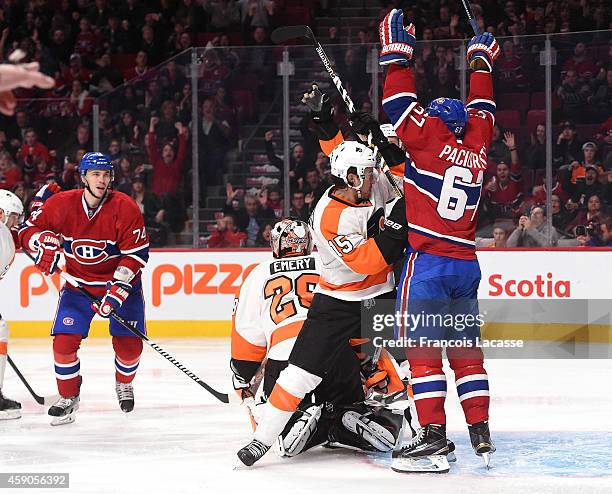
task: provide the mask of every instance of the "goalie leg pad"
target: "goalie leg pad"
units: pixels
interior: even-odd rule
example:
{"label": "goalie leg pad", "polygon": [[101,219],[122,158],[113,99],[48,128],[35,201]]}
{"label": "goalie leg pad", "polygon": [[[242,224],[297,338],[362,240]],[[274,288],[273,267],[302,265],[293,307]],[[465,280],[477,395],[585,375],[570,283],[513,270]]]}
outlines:
{"label": "goalie leg pad", "polygon": [[330,443],[335,446],[366,451],[386,452],[393,450],[400,436],[403,419],[403,415],[394,412],[390,409],[377,405],[369,406],[362,402],[348,407],[339,415],[339,419],[330,430]]}
{"label": "goalie leg pad", "polygon": [[311,438],[313,438],[317,430],[322,411],[323,405],[312,405],[304,410],[299,410],[295,413],[282,434],[277,440],[277,444],[279,456],[292,457],[306,450],[306,444],[311,448],[315,444],[308,444]]}

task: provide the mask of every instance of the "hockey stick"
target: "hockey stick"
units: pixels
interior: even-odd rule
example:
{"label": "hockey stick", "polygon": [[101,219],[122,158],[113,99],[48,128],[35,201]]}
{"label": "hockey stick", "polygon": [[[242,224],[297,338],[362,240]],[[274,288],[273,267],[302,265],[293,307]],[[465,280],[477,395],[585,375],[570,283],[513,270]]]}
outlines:
{"label": "hockey stick", "polygon": [[[115,310],[111,310],[110,316],[122,326],[147,343],[153,349],[194,381],[205,389],[223,403],[229,403],[230,401],[228,394],[222,393],[214,389],[181,363],[175,358],[147,336],[120,316]],[[77,280],[69,274],[58,268],[56,269],[64,280],[84,295],[93,303],[98,303],[101,301],[79,284]],[[23,251],[32,261],[36,261],[30,253],[24,249]]]}
{"label": "hockey stick", "polygon": [[[462,4],[467,16],[470,25],[476,37],[483,33],[482,32],[475,18],[470,5],[469,0],[461,0]],[[486,64],[480,60],[476,59],[469,63],[472,70],[482,70],[487,69]]]}
{"label": "hockey stick", "polygon": [[38,404],[46,406],[50,406],[56,402],[60,397],[59,395],[45,396],[45,397],[37,395],[34,391],[9,355],[7,355],[7,359],[9,364],[13,370]]}
{"label": "hockey stick", "polygon": [[465,11],[468,18],[469,24],[470,24],[475,35],[478,36],[482,33],[473,14],[471,7],[468,0],[461,0],[463,6]]}
{"label": "hockey stick", "polygon": [[[350,96],[344,87],[340,78],[333,68],[331,60],[329,59],[320,43],[316,39],[312,30],[308,25],[299,25],[297,26],[288,26],[280,27],[274,30],[271,35],[271,40],[276,44],[281,43],[290,39],[301,38],[307,39],[314,47],[326,70],[330,76],[346,107],[350,114],[355,111],[355,106]],[[398,197],[403,197],[403,192],[396,183],[388,166],[382,159],[382,169],[391,186]]]}

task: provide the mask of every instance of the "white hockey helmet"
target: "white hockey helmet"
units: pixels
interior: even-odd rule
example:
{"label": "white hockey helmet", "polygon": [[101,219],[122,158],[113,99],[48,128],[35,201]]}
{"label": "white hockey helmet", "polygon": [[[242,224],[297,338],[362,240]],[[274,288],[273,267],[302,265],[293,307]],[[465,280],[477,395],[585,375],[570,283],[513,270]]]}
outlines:
{"label": "white hockey helmet", "polygon": [[397,138],[398,136],[392,124],[388,123],[380,124],[380,128],[383,133],[384,136],[388,138],[393,137]]}
{"label": "white hockey helmet", "polygon": [[313,246],[313,241],[311,232],[308,224],[303,221],[292,218],[286,218],[276,223],[271,230],[270,242],[274,258],[280,258],[311,255]]}
{"label": "white hockey helmet", "polygon": [[23,220],[24,208],[22,203],[20,199],[13,193],[7,190],[0,190],[0,208],[4,213],[4,224],[8,223],[9,216],[12,214],[16,214],[18,218],[18,222],[21,222]]}
{"label": "white hockey helmet", "polygon": [[373,150],[365,145],[355,141],[344,141],[333,149],[330,155],[330,166],[332,175],[341,179],[346,183],[353,188],[359,188],[361,185],[354,187],[348,184],[347,178],[348,170],[354,167],[363,184],[366,168],[376,168],[377,164],[376,157]]}

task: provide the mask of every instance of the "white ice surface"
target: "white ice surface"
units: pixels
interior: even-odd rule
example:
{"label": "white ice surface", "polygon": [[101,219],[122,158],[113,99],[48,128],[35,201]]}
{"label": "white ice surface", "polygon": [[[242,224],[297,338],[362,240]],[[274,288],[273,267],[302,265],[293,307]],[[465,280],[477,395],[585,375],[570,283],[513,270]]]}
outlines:
{"label": "white ice surface", "polygon": [[[470,448],[456,392],[450,391],[447,403],[449,437],[457,443],[458,461],[447,475],[424,474],[408,475],[390,471],[390,455],[366,455],[348,451],[317,448],[291,460],[281,459],[270,452],[250,470],[232,471],[236,451],[250,439],[250,425],[242,407],[222,404],[146,346],[135,383],[136,409],[127,416],[120,411],[115,398],[113,357],[110,340],[86,340],[80,353],[82,377],[81,408],[74,424],[52,428],[45,410],[33,401],[11,370],[7,369],[4,394],[21,401],[25,412],[20,420],[0,421],[0,472],[70,472],[70,490],[28,490],[24,492],[121,493],[309,493],[449,493],[612,493],[612,362],[608,360],[494,360],[487,362],[491,389],[491,427],[498,450],[492,457],[493,469],[487,472]],[[229,384],[228,356],[229,346],[227,339],[162,339],[157,342],[211,385],[227,392]],[[46,340],[12,340],[9,345],[10,354],[39,394],[56,393],[50,339]]]}

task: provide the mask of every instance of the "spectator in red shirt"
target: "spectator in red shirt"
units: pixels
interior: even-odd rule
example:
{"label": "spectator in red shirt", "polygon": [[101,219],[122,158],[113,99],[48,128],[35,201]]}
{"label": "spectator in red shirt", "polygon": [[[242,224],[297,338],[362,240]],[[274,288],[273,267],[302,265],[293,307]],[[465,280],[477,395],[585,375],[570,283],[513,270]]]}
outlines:
{"label": "spectator in red shirt", "polygon": [[22,181],[22,173],[21,171],[12,160],[10,155],[7,151],[0,153],[0,189],[11,190],[18,182]]}
{"label": "spectator in red shirt", "polygon": [[283,203],[279,187],[277,186],[268,186],[263,189],[260,198],[263,207],[269,208],[273,210],[276,217],[281,218],[283,214]]}
{"label": "spectator in red shirt", "polygon": [[150,121],[149,131],[147,135],[147,148],[150,161],[153,166],[152,183],[152,192],[160,197],[165,194],[177,194],[182,176],[183,165],[186,157],[187,135],[187,128],[178,121],[175,125],[178,132],[178,151],[175,152],[174,147],[169,143],[163,145],[161,156],[157,145],[157,141],[155,131],[156,126],[159,121],[159,117],[152,117]]}
{"label": "spectator in red shirt", "polygon": [[94,54],[99,41],[95,33],[91,30],[91,26],[89,21],[85,16],[79,20],[79,27],[80,31],[75,40],[75,51],[79,54],[89,63],[94,64]]}
{"label": "spectator in red shirt", "polygon": [[64,85],[70,88],[72,87],[72,82],[77,79],[83,83],[88,83],[91,77],[91,71],[84,68],[83,69],[81,56],[77,53],[73,53],[70,57],[69,66],[68,68],[63,70],[61,75]]}
{"label": "spectator in red shirt", "polygon": [[135,61],[135,66],[129,69],[124,72],[124,77],[126,81],[129,81],[136,78],[144,78],[147,73],[150,69],[148,65],[148,57],[145,51],[140,51],[136,54]]}
{"label": "spectator in red shirt", "polygon": [[504,142],[509,149],[511,156],[511,167],[505,161],[501,161],[497,164],[496,171],[496,175],[491,178],[484,187],[484,197],[485,205],[490,215],[491,219],[502,218],[513,218],[518,211],[522,198],[523,185],[522,181],[521,168],[515,141],[515,136],[510,132],[505,132],[504,137]]}
{"label": "spectator in red shirt", "polygon": [[575,46],[573,56],[563,63],[563,71],[567,73],[569,71],[575,71],[578,77],[582,81],[587,82],[593,78],[598,72],[597,66],[589,56],[585,42],[579,41]]}
{"label": "spectator in red shirt", "polygon": [[231,215],[226,215],[216,220],[217,222],[216,229],[208,240],[208,247],[215,248],[237,248],[242,247],[246,244],[247,234],[244,232],[237,231],[235,216]]}
{"label": "spectator in red shirt", "polygon": [[17,155],[19,159],[33,166],[33,160],[37,158],[41,158],[46,161],[49,161],[50,156],[49,151],[46,146],[38,141],[38,136],[36,132],[33,128],[27,128],[24,134],[24,143],[21,147]]}
{"label": "spectator in red shirt", "polygon": [[496,62],[495,69],[495,73],[497,77],[496,86],[496,90],[507,91],[515,91],[524,89],[525,83],[521,60],[514,52],[514,43],[510,40],[503,42],[503,50],[501,55]]}

